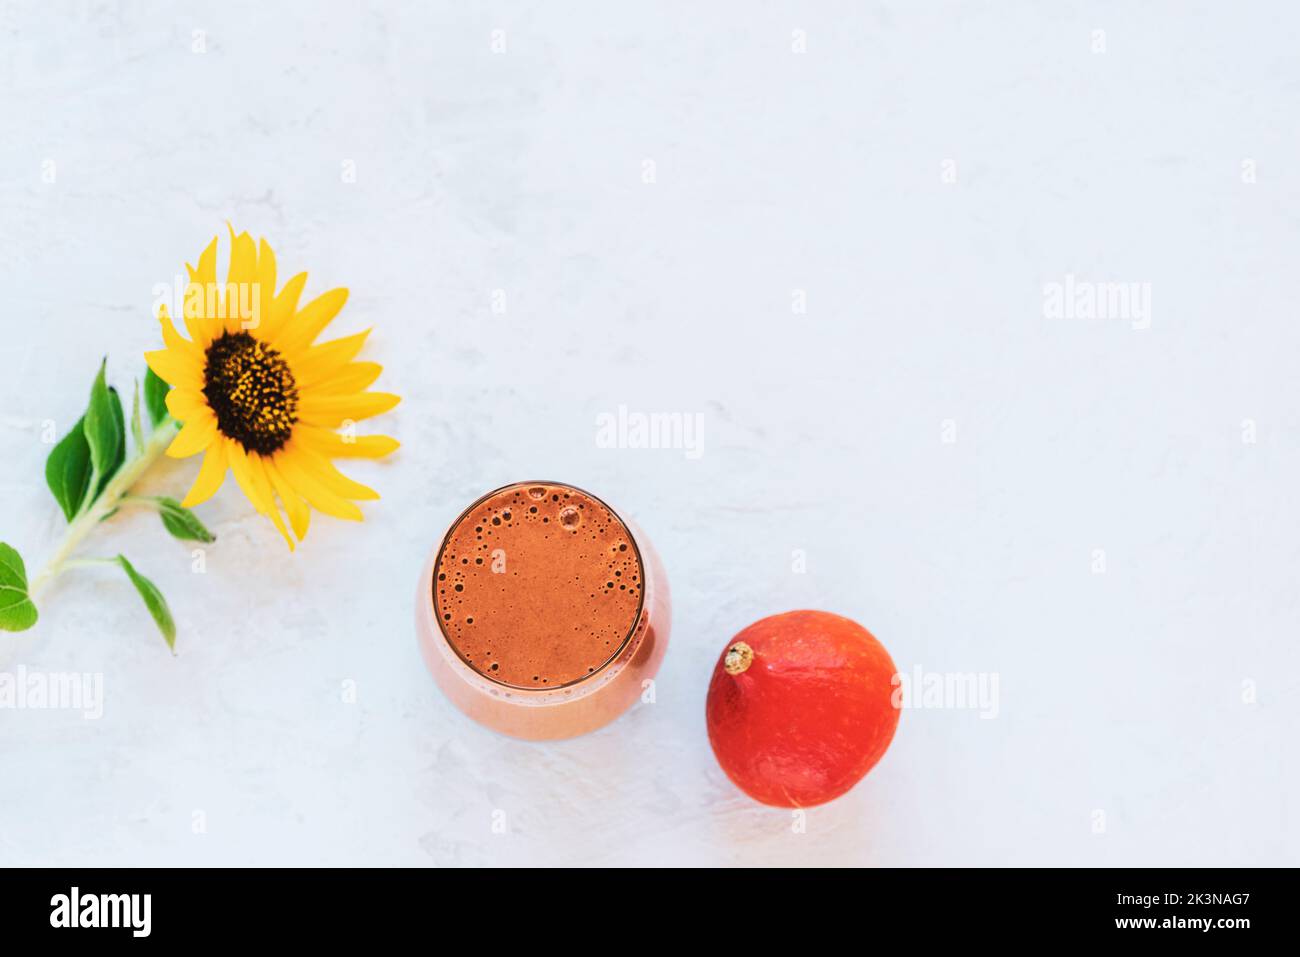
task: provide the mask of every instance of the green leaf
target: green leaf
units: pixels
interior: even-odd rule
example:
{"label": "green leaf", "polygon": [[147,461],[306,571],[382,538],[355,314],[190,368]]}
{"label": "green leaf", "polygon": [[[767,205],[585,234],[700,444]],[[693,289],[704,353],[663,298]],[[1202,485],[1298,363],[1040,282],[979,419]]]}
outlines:
{"label": "green leaf", "polygon": [[141,415],[141,393],[138,379],[134,384],[131,420],[131,429],[135,450],[142,450],[144,446],[144,439]]}
{"label": "green leaf", "polygon": [[162,521],[168,532],[180,540],[208,543],[214,542],[216,538],[203,524],[195,514],[173,498],[161,496],[154,499]]}
{"label": "green leaf", "polygon": [[89,446],[84,435],[82,418],[74,427],[54,448],[47,459],[45,470],[47,484],[61,508],[67,520],[71,521],[80,511],[90,487],[92,472]]}
{"label": "green leaf", "polygon": [[147,369],[144,385],[144,393],[145,403],[152,423],[155,428],[160,425],[168,418],[169,414],[166,404],[166,397],[171,387],[154,373],[152,369]]}
{"label": "green leaf", "polygon": [[29,629],[36,623],[38,616],[37,610],[29,595],[25,566],[20,554],[7,544],[0,542],[0,630],[17,632]]}
{"label": "green leaf", "polygon": [[101,362],[101,367],[92,387],[89,406],[83,421],[83,431],[89,447],[96,496],[124,460],[125,439],[121,404],[115,391],[108,389],[105,380],[105,362]]}
{"label": "green leaf", "polygon": [[100,484],[96,491],[97,496],[112,477],[121,467],[125,461],[127,444],[126,427],[123,405],[116,389],[109,386],[110,407],[119,439],[116,452],[113,457],[110,470],[102,478]]}
{"label": "green leaf", "polygon": [[165,599],[157,588],[150,580],[139,574],[125,556],[119,554],[116,559],[122,567],[140,595],[167,643],[169,648],[174,650],[176,632],[173,618]]}

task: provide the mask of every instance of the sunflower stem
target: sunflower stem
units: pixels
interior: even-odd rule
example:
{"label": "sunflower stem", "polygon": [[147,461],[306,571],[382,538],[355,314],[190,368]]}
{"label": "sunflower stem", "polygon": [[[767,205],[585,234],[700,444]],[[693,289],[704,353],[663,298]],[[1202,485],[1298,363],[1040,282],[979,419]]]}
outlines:
{"label": "sunflower stem", "polygon": [[160,498],[155,496],[147,496],[125,495],[119,502],[119,507],[136,506],[157,510],[160,508]]}
{"label": "sunflower stem", "polygon": [[72,560],[75,551],[97,526],[119,508],[133,487],[162,455],[177,433],[177,422],[169,416],[152,430],[144,444],[107,483],[102,491],[68,526],[63,538],[45,566],[32,580],[28,593],[34,598],[65,570],[87,564],[100,564],[100,560]]}
{"label": "sunflower stem", "polygon": [[84,558],[82,559],[72,559],[65,562],[63,566],[64,570],[119,564],[117,558]]}

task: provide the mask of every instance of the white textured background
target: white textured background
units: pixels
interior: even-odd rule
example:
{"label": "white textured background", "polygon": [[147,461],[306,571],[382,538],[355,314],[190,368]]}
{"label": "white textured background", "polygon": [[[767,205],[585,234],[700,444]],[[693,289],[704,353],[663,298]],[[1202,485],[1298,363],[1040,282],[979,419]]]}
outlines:
{"label": "white textured background", "polygon": [[[48,595],[37,630],[0,639],[0,669],[103,672],[107,713],[97,723],[63,711],[0,711],[0,864],[493,864],[497,863],[1300,864],[1298,709],[1300,242],[1300,7],[1279,3],[868,3],[485,4],[41,3],[0,5],[0,536],[39,566],[62,524],[42,481],[42,423],[75,421],[101,353],[124,385],[158,338],[150,301],[228,220],[274,242],[284,275],[308,268],[310,293],[345,284],[353,296],[335,331],[375,327],[367,355],[388,364],[381,383],[406,401],[374,426],[404,441],[393,460],[352,469],[385,493],[362,527],[321,519],[294,557],[229,484],[201,513],[219,535],[202,576],[149,516],[122,514],[92,548],[127,553],[168,594],[183,630],[173,659],[124,581],[106,571],[72,572]],[[677,616],[656,700],[590,737],[546,747],[513,742],[474,726],[440,697],[419,659],[409,619],[419,565],[447,521],[473,497],[506,481],[563,478],[607,496],[648,530],[669,567]],[[704,737],[703,696],[714,659],[733,633],[759,616],[814,606],[856,617],[880,636],[903,670],[995,672],[1001,684],[997,719],[968,710],[907,711],[888,757],[849,797],[809,813],[806,834],[739,795],[716,766]],[[1042,285],[1065,277],[1152,284],[1152,325],[1044,318]],[[705,454],[597,448],[595,416],[623,404],[633,411],[703,413]],[[183,492],[197,465],[161,469],[155,487]]]}

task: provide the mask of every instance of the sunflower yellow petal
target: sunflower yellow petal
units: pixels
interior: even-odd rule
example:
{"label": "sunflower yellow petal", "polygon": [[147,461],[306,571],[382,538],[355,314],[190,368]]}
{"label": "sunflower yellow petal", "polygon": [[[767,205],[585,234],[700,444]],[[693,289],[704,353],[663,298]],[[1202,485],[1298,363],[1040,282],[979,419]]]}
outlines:
{"label": "sunflower yellow petal", "polygon": [[145,358],[148,365],[155,373],[166,382],[176,388],[188,388],[196,391],[201,390],[203,383],[202,367],[198,361],[179,351],[168,349],[145,352]]}
{"label": "sunflower yellow petal", "polygon": [[292,552],[296,547],[295,539],[286,527],[276,502],[274,491],[266,469],[266,460],[258,454],[250,453],[247,457],[250,473],[259,496],[266,504],[266,512],[287,542]]}
{"label": "sunflower yellow petal", "polygon": [[230,468],[237,482],[250,502],[259,513],[271,519],[293,551],[295,544],[294,540],[287,530],[271,495],[269,483],[261,467],[259,458],[255,455],[249,455],[238,443],[231,443],[229,447]]}
{"label": "sunflower yellow petal", "polygon": [[259,239],[254,279],[255,299],[253,303],[255,312],[252,322],[249,326],[249,330],[260,330],[269,318],[275,294],[276,274],[276,259],[273,251],[265,239]]}
{"label": "sunflower yellow petal", "polygon": [[349,364],[342,369],[330,375],[328,379],[312,386],[313,392],[324,394],[349,394],[363,392],[372,385],[383,371],[383,367],[379,363],[369,362],[355,362]]}
{"label": "sunflower yellow petal", "polygon": [[300,541],[305,538],[310,522],[311,511],[307,504],[282,475],[276,463],[276,458],[272,457],[264,461],[267,475],[289,518],[291,527]]}
{"label": "sunflower yellow petal", "polygon": [[218,298],[221,304],[219,313],[224,331],[232,333],[240,331],[252,320],[251,303],[256,257],[256,244],[247,232],[236,234],[232,225],[228,224],[231,247],[227,281]]}
{"label": "sunflower yellow petal", "polygon": [[219,305],[217,301],[218,291],[214,281],[203,283],[195,281],[186,286],[182,306],[184,324],[193,342],[200,351],[205,350],[220,330],[220,324],[212,318],[218,314]]}
{"label": "sunflower yellow petal", "polygon": [[289,280],[281,291],[271,300],[269,310],[264,310],[259,334],[266,342],[274,341],[276,334],[295,314],[298,302],[307,279],[306,272],[295,275]]}
{"label": "sunflower yellow petal", "polygon": [[400,402],[400,397],[394,394],[377,392],[365,392],[346,395],[309,395],[302,398],[299,405],[299,416],[304,422],[333,429],[345,421],[358,421],[378,415],[390,410]]}
{"label": "sunflower yellow petal", "polygon": [[166,450],[166,456],[174,458],[187,458],[209,447],[217,437],[217,422],[211,412],[205,409],[187,421]]}
{"label": "sunflower yellow petal", "polygon": [[216,261],[218,246],[218,237],[214,236],[209,244],[200,255],[195,277],[195,282],[201,285],[208,285],[216,282]]}
{"label": "sunflower yellow petal", "polygon": [[169,350],[173,350],[197,362],[200,357],[199,351],[191,341],[182,337],[176,329],[165,305],[161,305],[159,309],[158,319],[160,324],[164,343]]}
{"label": "sunflower yellow petal", "polygon": [[217,293],[217,311],[213,318],[214,338],[218,337],[223,333],[235,333],[241,331],[245,319],[241,310],[241,294],[247,296],[252,285],[238,284],[225,284]]}
{"label": "sunflower yellow petal", "polygon": [[333,385],[333,376],[354,359],[364,345],[370,330],[314,346],[294,360],[295,376],[300,388],[306,389],[318,385]]}
{"label": "sunflower yellow petal", "polygon": [[208,408],[206,401],[200,392],[183,388],[173,388],[166,394],[166,406],[171,415],[180,422],[185,422],[200,414],[202,410]]}
{"label": "sunflower yellow petal", "polygon": [[345,436],[334,432],[300,423],[295,432],[295,441],[329,458],[381,458],[391,453],[401,446],[395,439],[383,435]]}
{"label": "sunflower yellow petal", "polygon": [[258,241],[258,249],[256,265],[255,280],[266,287],[268,294],[274,294],[276,283],[276,258],[273,250],[267,241],[263,238]]}
{"label": "sunflower yellow petal", "polygon": [[292,277],[278,293],[274,302],[274,310],[277,319],[286,320],[292,317],[297,311],[297,305],[308,277],[305,271]]}
{"label": "sunflower yellow petal", "polygon": [[227,285],[252,282],[254,277],[254,270],[256,262],[256,246],[251,236],[246,232],[236,235],[233,226],[229,226],[231,242],[231,251]]}
{"label": "sunflower yellow petal", "polygon": [[311,344],[342,309],[348,298],[348,290],[344,288],[331,290],[314,299],[276,331],[273,344],[283,352],[293,353],[304,349]]}
{"label": "sunflower yellow petal", "polygon": [[264,514],[267,507],[260,499],[250,473],[247,451],[237,442],[231,441],[227,444],[228,460],[230,470],[245,496],[259,514]]}
{"label": "sunflower yellow petal", "polygon": [[182,501],[183,508],[192,508],[210,499],[220,488],[224,481],[228,468],[227,440],[219,439],[208,448],[196,480]]}
{"label": "sunflower yellow petal", "polygon": [[379,500],[379,494],[371,488],[353,480],[342,473],[326,458],[291,440],[287,447],[289,454],[297,456],[308,470],[330,491],[342,498],[358,500]]}
{"label": "sunflower yellow petal", "polygon": [[361,510],[353,503],[331,492],[309,469],[299,455],[281,453],[276,458],[276,464],[284,478],[290,483],[294,490],[300,494],[317,510],[336,517],[360,522],[363,518]]}

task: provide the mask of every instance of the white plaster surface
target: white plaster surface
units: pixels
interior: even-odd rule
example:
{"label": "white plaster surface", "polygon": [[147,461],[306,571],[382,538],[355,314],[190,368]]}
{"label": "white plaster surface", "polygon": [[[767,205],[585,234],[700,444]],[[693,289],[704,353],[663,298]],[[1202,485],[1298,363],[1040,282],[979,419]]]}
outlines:
{"label": "white plaster surface", "polygon": [[[336,331],[375,328],[367,351],[405,402],[374,425],[405,443],[390,461],[351,468],[385,495],[360,526],[320,518],[295,556],[229,485],[200,512],[219,535],[202,574],[147,514],[123,514],[102,530],[91,551],[126,553],[165,590],[180,622],[179,655],[170,656],[124,581],[105,570],[71,572],[48,595],[36,630],[0,639],[0,668],[103,673],[106,712],[95,722],[68,711],[0,711],[0,864],[862,864],[1300,864],[1296,746],[1300,548],[1297,266],[1300,262],[1300,8],[1291,3],[1067,3],[223,3],[0,4],[0,536],[39,566],[63,524],[43,484],[43,423],[75,421],[101,353],[124,386],[158,339],[150,301],[228,220],[274,242],[283,274],[309,269],[309,293],[345,284],[353,293]],[[427,549],[461,505],[500,483],[538,477],[562,478],[607,496],[649,531],[671,574],[677,616],[656,699],[588,738],[544,746],[514,742],[472,725],[440,697],[417,655],[411,623],[412,589]],[[880,636],[902,669],[996,674],[999,710],[908,710],[888,757],[849,797],[807,813],[806,830],[742,797],[713,762],[702,709],[714,657],[751,620],[801,606],[854,616]],[[1066,278],[1151,284],[1151,323],[1045,318],[1043,285]],[[701,414],[704,452],[598,448],[596,417],[618,410]],[[183,492],[197,465],[160,468],[150,487]]]}

